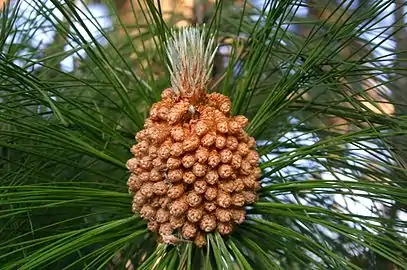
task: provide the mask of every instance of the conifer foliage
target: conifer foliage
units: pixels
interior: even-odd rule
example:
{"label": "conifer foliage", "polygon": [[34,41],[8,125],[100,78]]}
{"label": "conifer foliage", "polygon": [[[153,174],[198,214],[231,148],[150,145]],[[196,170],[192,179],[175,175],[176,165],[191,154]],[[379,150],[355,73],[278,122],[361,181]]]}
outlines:
{"label": "conifer foliage", "polygon": [[[93,1],[17,0],[7,2],[0,10],[0,269],[289,269],[407,269],[407,170],[407,122],[403,91],[406,75],[405,38],[405,1],[381,0],[337,1],[286,0],[257,2],[239,1],[210,1],[196,4],[197,16],[193,20],[163,8],[164,1],[100,1],[110,13],[101,19]],[[128,6],[133,24],[124,26],[124,18],[122,6]],[[180,29],[176,22],[190,20],[198,25]]]}

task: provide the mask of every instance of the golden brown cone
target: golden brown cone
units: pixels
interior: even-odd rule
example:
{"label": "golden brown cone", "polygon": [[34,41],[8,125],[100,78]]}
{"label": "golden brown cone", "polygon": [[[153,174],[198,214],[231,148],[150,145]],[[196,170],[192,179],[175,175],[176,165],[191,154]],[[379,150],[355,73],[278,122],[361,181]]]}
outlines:
{"label": "golden brown cone", "polygon": [[[131,147],[132,158],[128,160],[127,167],[131,174],[128,180],[129,191],[133,196],[132,210],[148,221],[148,230],[157,231],[161,238],[165,239],[177,232],[184,238],[193,239],[195,244],[200,247],[206,243],[205,235],[216,230],[223,235],[228,235],[233,231],[234,225],[242,223],[246,216],[244,205],[253,204],[257,200],[256,191],[260,187],[259,179],[261,171],[258,165],[259,156],[255,149],[256,145],[255,139],[247,135],[244,129],[249,124],[245,116],[230,116],[232,103],[228,97],[218,93],[205,94],[211,62],[206,58],[199,63],[203,66],[194,67],[187,61],[182,62],[178,53],[194,53],[200,57],[211,57],[211,51],[200,47],[194,51],[184,45],[204,46],[196,40],[190,40],[186,34],[174,35],[187,43],[171,41],[167,51],[171,61],[171,79],[172,87],[163,91],[161,96],[162,100],[153,104],[143,129],[136,134],[137,144]],[[200,69],[201,73],[192,72],[192,67]],[[198,59],[194,54],[190,59]],[[189,28],[186,32],[195,32]]]}

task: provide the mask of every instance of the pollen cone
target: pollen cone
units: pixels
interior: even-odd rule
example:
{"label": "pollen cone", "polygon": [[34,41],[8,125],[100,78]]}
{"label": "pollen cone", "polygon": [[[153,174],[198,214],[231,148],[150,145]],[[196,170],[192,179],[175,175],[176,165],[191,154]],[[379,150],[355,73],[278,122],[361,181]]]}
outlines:
{"label": "pollen cone", "polygon": [[235,225],[243,222],[245,218],[244,205],[252,204],[257,200],[256,193],[260,186],[259,182],[260,170],[258,164],[259,156],[255,149],[255,139],[247,135],[244,129],[248,124],[248,119],[241,115],[234,116],[230,115],[231,103],[229,97],[216,93],[207,93],[206,88],[210,75],[215,49],[213,49],[214,38],[209,36],[209,41],[205,45],[205,33],[195,28],[186,28],[178,32],[174,32],[167,44],[167,53],[170,61],[171,87],[162,91],[161,100],[152,105],[143,129],[136,134],[137,143],[130,148],[133,156],[126,164],[131,174],[128,180],[129,191],[134,195],[132,210],[149,222],[149,229],[158,233],[161,239],[173,239],[173,235],[194,241],[198,246],[205,245],[205,234],[217,231],[223,235],[231,234]]}

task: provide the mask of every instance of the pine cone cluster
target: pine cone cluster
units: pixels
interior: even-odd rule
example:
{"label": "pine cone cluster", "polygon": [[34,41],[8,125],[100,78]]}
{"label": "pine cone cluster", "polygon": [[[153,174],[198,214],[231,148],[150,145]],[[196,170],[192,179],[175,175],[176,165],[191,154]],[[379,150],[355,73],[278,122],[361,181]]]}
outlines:
{"label": "pine cone cluster", "polygon": [[143,130],[139,131],[136,136],[137,144],[130,148],[133,156],[126,164],[131,174],[128,180],[129,191],[134,194],[132,210],[148,221],[148,229],[158,233],[163,239],[177,233],[185,239],[193,239],[198,246],[205,245],[205,234],[216,230],[224,236],[231,233],[235,224],[241,224],[245,219],[244,205],[253,204],[256,200],[256,191],[260,186],[258,179],[260,175],[259,156],[255,149],[255,140],[244,131],[249,121],[243,116],[230,116],[231,103],[229,97],[216,93],[207,94],[203,92],[200,96],[193,98],[178,96],[170,88],[162,92],[162,100],[154,104],[151,109]]}

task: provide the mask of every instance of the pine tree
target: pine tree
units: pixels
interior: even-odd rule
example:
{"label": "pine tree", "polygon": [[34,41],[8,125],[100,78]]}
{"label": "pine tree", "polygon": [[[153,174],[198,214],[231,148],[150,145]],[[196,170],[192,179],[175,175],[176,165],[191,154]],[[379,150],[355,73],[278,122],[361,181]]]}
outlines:
{"label": "pine tree", "polygon": [[[246,2],[218,1],[208,10],[206,24],[177,31],[176,23],[184,18],[175,13],[168,21],[159,5],[149,0],[140,2],[133,25],[125,25],[118,16],[117,3],[106,1],[114,25],[103,29],[85,3],[74,1],[20,1],[2,6],[0,21],[0,200],[0,269],[382,269],[407,269],[406,227],[407,202],[405,161],[406,119],[402,113],[405,103],[401,90],[406,75],[402,35],[405,31],[404,2],[387,0],[363,1],[266,1],[259,6]],[[60,63],[73,55],[73,69],[68,69]],[[37,34],[50,35],[52,42],[38,41]],[[395,18],[387,27],[379,23],[384,17]],[[34,13],[22,16],[29,3]],[[309,17],[300,16],[299,10],[306,7]],[[396,46],[387,46],[386,40],[397,41]]]}

